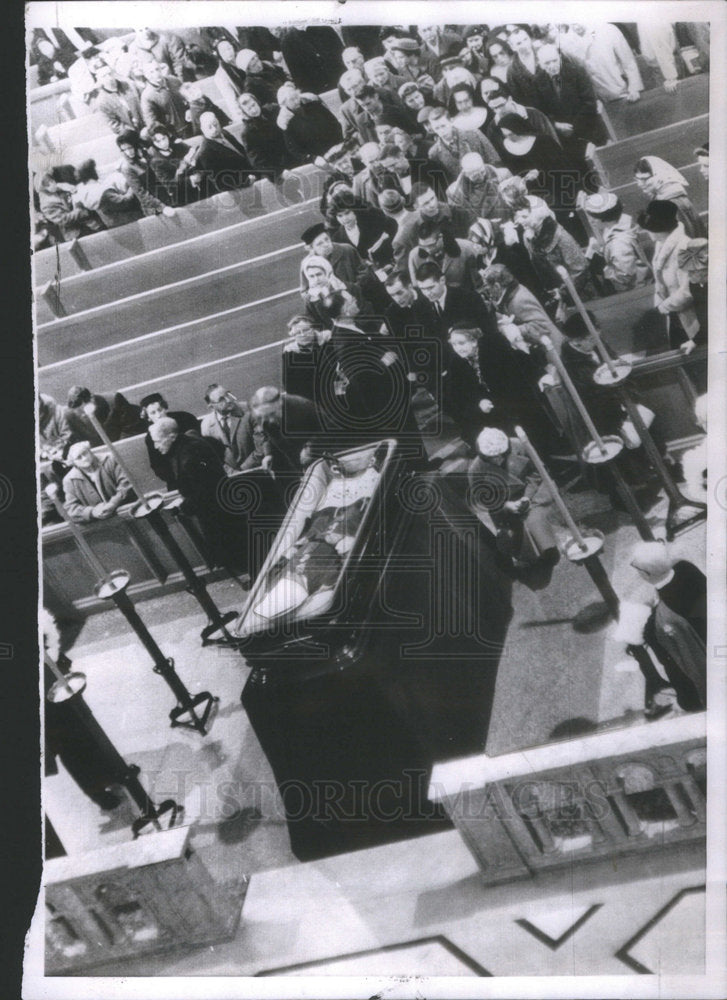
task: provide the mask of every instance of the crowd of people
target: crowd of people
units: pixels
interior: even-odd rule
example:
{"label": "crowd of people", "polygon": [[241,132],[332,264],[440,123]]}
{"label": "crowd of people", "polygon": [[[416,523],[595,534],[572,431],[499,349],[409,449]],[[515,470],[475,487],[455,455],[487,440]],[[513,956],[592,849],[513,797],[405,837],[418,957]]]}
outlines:
{"label": "crowd of people", "polygon": [[[395,155],[381,156],[381,149],[396,146],[400,157],[414,164],[418,178],[433,180],[437,194],[484,217],[498,180],[510,174],[524,178],[530,198],[544,198],[558,223],[578,241],[586,234],[574,211],[583,197],[602,186],[589,154],[609,137],[601,112],[615,102],[638,102],[644,86],[634,52],[650,60],[670,91],[687,72],[679,46],[695,44],[708,65],[708,42],[700,25],[507,25],[438,28],[434,26],[343,27],[339,32],[324,26],[280,29],[209,27],[182,36],[144,28],[128,36],[100,39],[86,28],[67,33],[36,29],[29,50],[45,81],[67,78],[77,99],[99,114],[116,140],[120,154],[117,163],[62,163],[35,175],[36,248],[122,225],[151,214],[172,213],[179,207],[265,177],[278,184],[287,180],[286,197],[296,199],[295,168],[310,162],[329,169],[345,156],[364,174],[353,191],[377,207],[381,175]],[[691,238],[704,235],[680,173],[657,158],[647,156],[636,163],[635,178],[652,196],[677,200],[684,229]],[[320,96],[337,87],[342,104],[336,116]],[[546,233],[542,240],[551,248],[554,238]],[[330,152],[341,143],[346,152]]]}
{"label": "crowd of people", "polygon": [[[317,456],[383,437],[397,437],[411,467],[441,474],[466,470],[470,503],[489,525],[498,557],[513,574],[553,565],[559,556],[549,495],[514,429],[521,426],[552,471],[580,456],[585,429],[567,393],[559,392],[559,366],[566,366],[599,433],[620,435],[625,445],[624,472],[637,490],[655,477],[620,399],[596,386],[592,375],[601,364],[596,317],[578,307],[590,299],[653,284],[653,307],[633,319],[634,329],[649,330],[650,349],[689,352],[707,340],[707,244],[705,224],[691,201],[685,176],[661,158],[646,154],[633,165],[644,208],[634,219],[600,177],[591,156],[608,137],[601,111],[611,101],[637,102],[644,88],[633,51],[653,52],[668,93],[679,81],[678,40],[690,26],[551,25],[349,28],[343,41],[334,30],[207,29],[196,52],[172,35],[137,31],[134,47],[118,48],[114,64],[99,52],[85,57],[95,85],[88,98],[115,131],[123,162],[107,187],[88,163],[70,177],[49,173],[39,180],[40,210],[65,239],[116,224],[134,214],[168,213],[204,195],[266,175],[276,182],[305,162],[325,170],[319,221],[301,232],[300,306],[289,322],[278,384],[258,387],[245,401],[215,382],[199,393],[201,416],[171,408],[159,391],[132,403],[120,393],[105,395],[74,385],[65,404],[40,394],[39,425],[44,475],[60,486],[71,521],[108,519],[134,494],[113,457],[98,458],[91,449],[102,442],[87,412],[90,405],[112,441],[144,433],[150,468],[169,490],[179,490],[185,512],[198,518],[216,561],[245,573],[251,568],[233,511],[220,502],[220,481],[242,473],[296,480]],[[198,86],[199,66],[213,74],[223,105],[213,105]],[[336,118],[318,94],[337,85],[343,100]],[[694,153],[707,179],[709,150],[707,142]],[[621,503],[604,476],[593,484]],[[316,60],[297,57],[317,39]],[[200,130],[201,144],[187,143]]]}

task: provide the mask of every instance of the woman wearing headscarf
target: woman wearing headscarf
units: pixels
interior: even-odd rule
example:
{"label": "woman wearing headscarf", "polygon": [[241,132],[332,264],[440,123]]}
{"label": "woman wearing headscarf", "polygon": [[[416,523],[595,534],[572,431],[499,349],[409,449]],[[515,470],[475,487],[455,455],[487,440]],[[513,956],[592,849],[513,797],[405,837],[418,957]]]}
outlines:
{"label": "woman wearing headscarf", "polygon": [[220,93],[224,108],[232,121],[239,121],[241,117],[238,101],[239,95],[244,92],[246,81],[246,72],[236,64],[237,52],[234,45],[226,38],[220,38],[213,46],[218,59],[218,67],[214,75],[214,82]]}
{"label": "woman wearing headscarf", "polygon": [[678,347],[687,353],[692,350],[701,331],[690,287],[690,276],[680,265],[680,252],[687,249],[690,241],[682,224],[678,219],[678,208],[674,201],[654,199],[638,219],[638,224],[653,235],[655,248],[652,264],[655,284],[654,305],[659,313],[668,317],[669,340],[672,348]]}
{"label": "woman wearing headscarf", "polygon": [[241,50],[236,57],[236,65],[246,76],[244,90],[255,97],[261,106],[276,104],[277,89],[287,80],[285,72],[278,66],[272,63],[263,61],[253,49],[246,48]]}
{"label": "woman wearing headscarf", "polygon": [[334,275],[331,264],[326,258],[312,254],[302,260],[301,268],[302,276],[306,287],[302,294],[308,316],[325,328],[330,328],[332,321],[339,315],[355,308],[357,313],[364,305],[358,288],[342,281]]}
{"label": "woman wearing headscarf", "polygon": [[661,158],[653,156],[647,156],[640,159],[635,166],[634,174],[637,185],[650,199],[665,200],[671,201],[676,205],[679,219],[687,236],[691,238],[707,236],[706,226],[687,194],[688,183],[680,171]]}
{"label": "woman wearing headscarf", "polygon": [[580,246],[551,213],[538,210],[524,209],[515,213],[515,220],[524,226],[524,239],[534,267],[545,289],[559,289],[563,283],[557,269],[562,266],[567,270],[577,290],[582,297],[591,298],[596,295],[590,279],[589,262]]}

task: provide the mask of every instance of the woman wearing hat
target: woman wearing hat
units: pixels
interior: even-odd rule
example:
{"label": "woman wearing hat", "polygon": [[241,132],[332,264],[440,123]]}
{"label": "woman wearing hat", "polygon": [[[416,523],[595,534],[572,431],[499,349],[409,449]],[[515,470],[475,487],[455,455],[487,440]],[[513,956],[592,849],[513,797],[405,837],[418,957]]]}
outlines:
{"label": "woman wearing hat", "polygon": [[687,194],[688,182],[680,172],[665,160],[654,156],[647,156],[640,159],[635,166],[634,175],[637,185],[649,198],[661,201],[671,201],[677,206],[678,218],[689,238],[708,236],[705,225]]}
{"label": "woman wearing hat", "polygon": [[490,427],[483,430],[476,439],[477,456],[471,461],[468,472],[469,500],[476,513],[489,517],[495,529],[498,549],[513,558],[515,566],[531,565],[539,561],[552,564],[558,561],[558,549],[551,521],[553,501],[521,442],[515,438],[510,438],[501,430]]}
{"label": "woman wearing hat", "polygon": [[638,224],[653,235],[655,247],[652,263],[655,285],[654,304],[659,313],[667,317],[670,346],[674,348],[678,347],[687,353],[692,350],[700,330],[700,325],[690,287],[690,275],[680,265],[680,253],[688,248],[690,240],[678,218],[678,208],[673,200],[652,200],[638,219]]}
{"label": "woman wearing hat", "polygon": [[586,255],[600,254],[604,260],[603,275],[611,284],[617,293],[651,281],[651,271],[646,252],[639,239],[639,231],[634,224],[631,216],[624,212],[620,199],[611,192],[598,192],[589,196],[584,203],[585,210],[591,220],[596,235],[590,240]]}

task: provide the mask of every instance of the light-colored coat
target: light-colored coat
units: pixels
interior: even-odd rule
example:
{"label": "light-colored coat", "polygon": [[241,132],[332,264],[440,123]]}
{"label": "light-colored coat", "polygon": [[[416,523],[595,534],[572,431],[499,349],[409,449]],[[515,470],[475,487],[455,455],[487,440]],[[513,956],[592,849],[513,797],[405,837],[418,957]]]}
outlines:
{"label": "light-colored coat", "polygon": [[255,446],[249,414],[240,408],[238,412],[230,415],[229,422],[229,441],[226,437],[215,412],[206,413],[200,420],[200,432],[203,437],[211,439],[221,443],[224,449],[223,462],[228,475],[238,471],[252,467],[260,463],[254,458]]}
{"label": "light-colored coat", "polygon": [[678,266],[679,251],[685,249],[689,241],[682,224],[677,222],[677,228],[667,235],[666,239],[657,243],[652,263],[654,272],[655,288],[654,305],[666,308],[669,313],[677,313],[687,334],[692,338],[700,329],[689,286],[689,274]]}
{"label": "light-colored coat", "polygon": [[73,522],[89,522],[94,520],[93,508],[100,503],[112,501],[118,508],[131,494],[130,483],[112,455],[108,454],[100,457],[100,481],[104,496],[100,494],[90,477],[75,467],[70,470],[63,479],[63,489],[65,497],[64,508]]}

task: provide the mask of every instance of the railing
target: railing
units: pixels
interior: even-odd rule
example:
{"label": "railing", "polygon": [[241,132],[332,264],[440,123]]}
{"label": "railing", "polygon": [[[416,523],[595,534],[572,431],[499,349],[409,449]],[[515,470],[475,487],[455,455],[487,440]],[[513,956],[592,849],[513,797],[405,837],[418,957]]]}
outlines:
{"label": "railing", "polygon": [[535,876],[540,872],[627,853],[648,852],[680,842],[702,840],[706,835],[706,716],[696,713],[495,757],[476,756],[434,766],[428,797],[443,805],[479,865],[484,880],[490,884]]}

